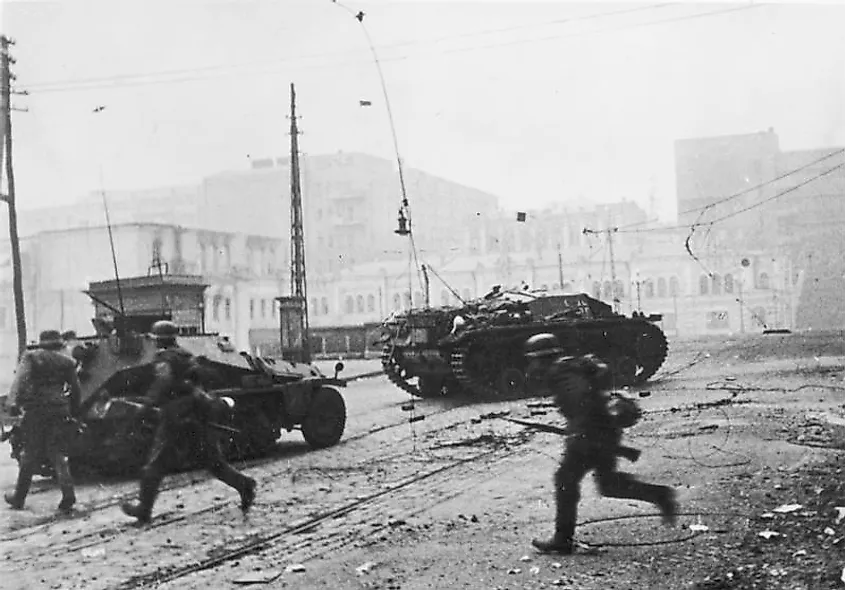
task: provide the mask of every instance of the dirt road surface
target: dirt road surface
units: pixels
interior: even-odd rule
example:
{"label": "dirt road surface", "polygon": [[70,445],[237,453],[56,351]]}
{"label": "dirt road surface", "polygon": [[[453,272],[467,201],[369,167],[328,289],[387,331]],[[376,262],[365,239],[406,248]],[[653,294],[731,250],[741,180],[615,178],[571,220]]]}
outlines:
{"label": "dirt road surface", "polygon": [[[671,343],[670,357],[657,377],[638,391],[646,416],[627,433],[627,443],[644,450],[639,462],[622,466],[644,479],[677,487],[682,511],[676,527],[665,527],[652,506],[599,497],[591,478],[584,481],[577,538],[590,547],[574,556],[543,556],[532,550],[530,540],[551,534],[553,511],[552,475],[560,453],[560,437],[528,430],[497,417],[503,415],[560,425],[561,421],[544,399],[475,404],[451,400],[418,400],[408,412],[409,397],[380,377],[352,382],[344,393],[350,415],[341,445],[311,452],[296,432],[283,436],[273,456],[239,465],[260,482],[257,503],[246,519],[239,513],[236,493],[199,471],[167,477],[150,525],[138,528],[118,510],[121,501],[135,497],[137,482],[125,479],[80,482],[78,512],[70,518],[55,515],[59,494],[48,480],[37,481],[23,512],[0,508],[0,588],[123,589],[148,588],[358,588],[403,589],[442,588],[577,588],[812,589],[845,588],[845,339],[840,333],[770,335]],[[17,472],[4,444],[0,461],[0,486],[10,490]],[[369,370],[365,361],[353,367],[358,372]]]}

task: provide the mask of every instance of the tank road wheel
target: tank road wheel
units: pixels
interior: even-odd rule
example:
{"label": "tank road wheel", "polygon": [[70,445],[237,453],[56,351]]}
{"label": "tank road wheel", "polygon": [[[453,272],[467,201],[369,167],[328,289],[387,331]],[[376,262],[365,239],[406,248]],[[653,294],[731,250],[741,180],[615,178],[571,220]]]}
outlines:
{"label": "tank road wheel", "polygon": [[404,391],[418,397],[425,397],[418,387],[409,383],[406,371],[401,366],[396,356],[395,347],[388,344],[384,346],[381,357],[382,369],[385,374],[392,383]]}
{"label": "tank road wheel", "polygon": [[522,370],[515,367],[507,367],[503,369],[498,378],[498,390],[503,397],[507,399],[517,399],[525,394],[526,386],[526,377]]}
{"label": "tank road wheel", "polygon": [[634,379],[635,384],[642,384],[655,374],[666,359],[668,348],[668,343],[665,335],[659,327],[647,322],[638,332],[636,336],[637,370]]}
{"label": "tank road wheel", "polygon": [[437,376],[420,376],[418,379],[418,386],[419,396],[423,398],[433,398],[442,397],[444,394],[444,378]]}
{"label": "tank road wheel", "polygon": [[344,399],[338,391],[332,388],[323,386],[313,394],[308,413],[302,422],[301,429],[305,440],[311,447],[316,449],[329,447],[335,445],[341,438],[345,428],[346,418],[346,408]]}

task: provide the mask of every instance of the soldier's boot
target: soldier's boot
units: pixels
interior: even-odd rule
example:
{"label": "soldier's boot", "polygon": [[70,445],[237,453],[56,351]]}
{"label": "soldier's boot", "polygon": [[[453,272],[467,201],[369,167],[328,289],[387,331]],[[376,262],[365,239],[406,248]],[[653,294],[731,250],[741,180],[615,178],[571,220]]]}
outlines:
{"label": "soldier's boot", "polygon": [[240,509],[245,514],[248,512],[254,503],[256,493],[257,483],[255,479],[251,478],[248,478],[244,486],[240,491],[241,500]]}
{"label": "soldier's boot", "polygon": [[55,467],[56,475],[62,494],[62,498],[58,506],[59,511],[67,514],[71,512],[76,501],[74,486],[67,456],[59,456],[55,461]]}
{"label": "soldier's boot", "polygon": [[129,516],[136,518],[139,524],[145,524],[150,522],[152,514],[152,509],[157,496],[160,479],[156,478],[144,478],[140,483],[139,502],[126,502],[121,505],[122,511]]}
{"label": "soldier's boot", "polygon": [[532,545],[543,553],[553,553],[565,555],[569,555],[573,553],[575,544],[573,541],[575,526],[575,514],[573,509],[566,509],[559,506],[556,514],[555,531],[554,535],[549,539],[536,539],[532,540]]}
{"label": "soldier's boot", "polygon": [[675,526],[678,508],[675,489],[668,487],[664,487],[658,499],[655,503],[660,509],[662,514],[664,524],[671,526]]}
{"label": "soldier's boot", "polygon": [[20,467],[14,493],[4,493],[4,500],[14,509],[19,510],[23,509],[25,501],[30,489],[34,471],[31,463],[24,453],[21,459]]}
{"label": "soldier's boot", "polygon": [[223,457],[221,453],[218,451],[212,454],[208,461],[208,470],[218,479],[238,491],[241,499],[240,508],[244,513],[248,513],[254,502],[256,493],[257,483],[254,479],[243,474],[232,467]]}

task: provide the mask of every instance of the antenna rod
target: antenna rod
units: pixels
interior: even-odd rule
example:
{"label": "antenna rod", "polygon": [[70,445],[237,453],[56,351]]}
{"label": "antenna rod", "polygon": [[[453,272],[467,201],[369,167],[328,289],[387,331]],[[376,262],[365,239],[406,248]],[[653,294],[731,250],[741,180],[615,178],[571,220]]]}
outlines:
{"label": "antenna rod", "polygon": [[120,312],[120,316],[125,316],[125,310],[121,287],[113,235],[108,206],[105,191],[102,187],[102,169],[100,170],[101,188],[101,194],[103,203],[109,238],[115,276]]}

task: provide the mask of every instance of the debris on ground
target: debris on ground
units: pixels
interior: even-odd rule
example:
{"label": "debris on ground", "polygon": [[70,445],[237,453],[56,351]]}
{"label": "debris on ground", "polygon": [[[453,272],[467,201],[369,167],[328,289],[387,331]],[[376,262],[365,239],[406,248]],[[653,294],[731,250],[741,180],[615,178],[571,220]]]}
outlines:
{"label": "debris on ground", "polygon": [[366,562],[355,569],[356,574],[360,576],[361,575],[369,574],[373,568],[377,565],[375,562]]}

